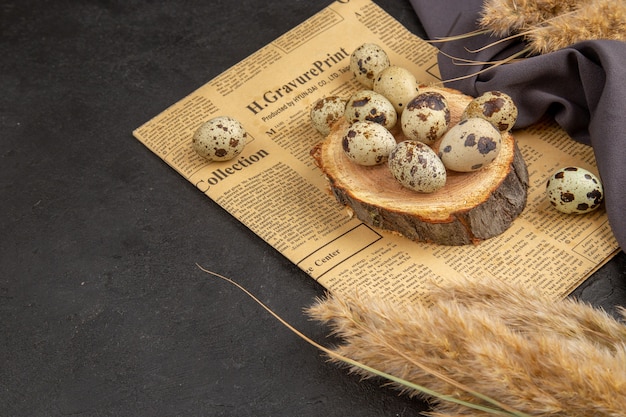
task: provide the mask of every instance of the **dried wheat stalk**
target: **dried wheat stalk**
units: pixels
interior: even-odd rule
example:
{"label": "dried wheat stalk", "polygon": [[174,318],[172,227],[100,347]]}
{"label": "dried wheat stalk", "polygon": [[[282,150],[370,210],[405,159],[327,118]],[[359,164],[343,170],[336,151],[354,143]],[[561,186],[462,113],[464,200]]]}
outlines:
{"label": "dried wheat stalk", "polygon": [[482,9],[480,17],[478,22],[480,27],[488,29],[495,35],[501,37],[507,36],[519,32],[523,32],[531,28],[555,17],[572,11],[579,7],[579,1],[565,0],[485,0]]}
{"label": "dried wheat stalk", "polygon": [[476,65],[485,66],[481,70],[446,81],[456,81],[472,77],[495,68],[530,56],[550,53],[586,40],[609,40],[626,41],[626,0],[485,0],[477,23],[479,28],[473,32],[431,40],[433,43],[457,41],[473,36],[488,34],[499,38],[478,49],[467,51],[479,52],[504,42],[516,39],[523,39],[526,45],[523,49],[505,58],[487,62],[457,57],[441,52],[458,65]]}
{"label": "dried wheat stalk", "polygon": [[327,296],[305,310],[312,318],[329,324],[335,333],[344,339],[344,344],[332,349],[315,342],[289,324],[234,280],[198,266],[204,271],[236,286],[298,336],[327,354],[331,360],[344,364],[365,377],[377,376],[385,379],[407,393],[429,399],[433,405],[431,415],[452,417],[496,415],[514,417],[548,416],[553,417],[616,417],[625,415],[626,405],[626,326],[602,311],[571,299],[556,302],[538,292],[513,284],[504,283],[492,278],[480,280],[464,279],[442,285],[431,284],[429,302],[397,305],[380,297],[356,295],[350,296]]}
{"label": "dried wheat stalk", "polygon": [[626,41],[626,1],[619,0],[485,0],[478,25],[498,37],[509,36],[521,36],[528,42],[530,54],[543,54],[555,51],[585,40],[602,39]]}
{"label": "dried wheat stalk", "polygon": [[[334,352],[402,379],[469,402],[490,405],[471,393],[476,392],[498,401],[516,413],[537,416],[624,416],[626,408],[626,326],[602,311],[570,299],[556,302],[534,291],[493,280],[471,280],[467,279],[433,287],[430,295],[432,303],[400,305],[381,298],[356,294],[349,296],[329,296],[310,307],[307,312],[312,318],[328,324],[344,341]],[[444,416],[489,415],[455,403],[434,399],[434,415]],[[356,372],[367,377],[373,375],[359,367],[351,367]],[[421,392],[409,390],[409,394],[423,396]],[[405,392],[407,385],[399,385]]]}
{"label": "dried wheat stalk", "polygon": [[[227,277],[197,265],[199,269],[211,275],[229,283],[240,290],[263,308],[279,322],[296,335],[305,341],[328,355],[332,359],[369,373],[378,376],[405,388],[444,401],[448,401],[474,410],[478,410],[507,417],[531,417],[527,415],[498,402],[498,401],[473,391],[474,396],[482,399],[486,403],[491,405],[484,405],[465,402],[461,399],[434,391],[428,387],[418,385],[395,376],[381,371],[347,357],[341,355],[331,349],[324,346],[316,342],[301,332],[268,307],[244,287],[233,280]],[[469,390],[457,383],[454,385],[466,391]],[[438,376],[444,380],[450,379],[442,375]]]}

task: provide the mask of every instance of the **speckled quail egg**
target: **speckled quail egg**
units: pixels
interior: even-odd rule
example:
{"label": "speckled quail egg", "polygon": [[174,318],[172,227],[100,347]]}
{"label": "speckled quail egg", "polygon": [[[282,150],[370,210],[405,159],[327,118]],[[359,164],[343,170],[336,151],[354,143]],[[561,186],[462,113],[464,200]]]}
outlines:
{"label": "speckled quail egg", "polygon": [[372,43],[364,43],[355,49],[351,54],[349,67],[356,80],[370,90],[373,86],[374,80],[378,73],[390,65],[390,60],[387,54],[379,45]]}
{"label": "speckled quail egg", "polygon": [[547,197],[553,207],[559,211],[565,213],[585,213],[593,211],[599,207],[603,198],[603,187],[600,181],[594,174],[583,168],[570,166],[557,170],[548,180],[546,184],[546,191]]}
{"label": "speckled quail egg", "polygon": [[440,189],[445,185],[447,176],[445,167],[435,152],[427,145],[418,141],[407,141],[399,142],[389,155],[388,166],[391,173],[403,186],[412,190],[424,193],[429,193],[434,192]]}
{"label": "speckled quail egg", "polygon": [[340,117],[344,115],[346,102],[347,101],[337,96],[330,96],[319,99],[313,106],[310,112],[310,118],[312,123],[316,130],[324,136],[328,135],[332,126]]}
{"label": "speckled quail egg", "polygon": [[438,92],[430,91],[421,93],[409,101],[400,118],[401,127],[404,134],[409,140],[416,140],[431,145],[442,136],[448,129],[450,122],[450,111],[447,101],[443,95]]}
{"label": "speckled quail egg", "polygon": [[380,93],[388,99],[393,105],[397,113],[401,114],[409,101],[418,94],[419,86],[418,82],[414,75],[408,69],[398,66],[392,65],[379,72],[375,79],[373,85],[373,91]]}
{"label": "speckled quail egg", "polygon": [[367,166],[379,165],[387,161],[389,154],[395,146],[396,142],[394,136],[383,126],[377,123],[368,121],[358,121],[349,126],[346,130],[342,140],[342,146],[345,153],[351,161],[357,164]]}
{"label": "speckled quail egg", "polygon": [[353,123],[357,121],[371,121],[382,125],[388,129],[394,127],[397,121],[397,113],[389,100],[382,95],[371,90],[361,90],[352,95],[349,99],[346,105],[344,114],[346,119],[349,123]]}
{"label": "speckled quail egg", "polygon": [[450,128],[444,135],[439,146],[439,155],[446,167],[451,170],[461,172],[470,172],[478,170],[484,167],[493,161],[499,153],[502,139],[501,134],[491,123],[481,118],[470,118],[459,122],[457,125]]}
{"label": "speckled quail egg", "polygon": [[247,134],[244,128],[240,122],[233,118],[228,116],[220,116],[209,120],[200,125],[193,135],[192,142],[193,149],[201,156],[212,161],[224,161],[232,159],[239,155],[243,150],[246,144]]}
{"label": "speckled quail egg", "polygon": [[490,91],[484,93],[478,97],[474,98],[466,107],[461,116],[461,120],[476,117],[482,118],[487,120],[497,127],[501,132],[505,132],[511,130],[517,121],[518,110],[512,98],[508,95],[499,91]]}

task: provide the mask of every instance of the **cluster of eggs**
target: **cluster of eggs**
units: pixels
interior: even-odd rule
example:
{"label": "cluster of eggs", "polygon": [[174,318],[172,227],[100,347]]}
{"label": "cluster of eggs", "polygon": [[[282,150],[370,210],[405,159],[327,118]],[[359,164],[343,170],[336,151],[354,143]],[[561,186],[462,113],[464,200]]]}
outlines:
{"label": "cluster of eggs", "polygon": [[[474,99],[465,109],[458,124],[450,127],[450,111],[446,98],[440,92],[431,90],[421,92],[418,81],[409,70],[392,64],[384,50],[376,44],[366,43],[355,49],[350,58],[350,71],[364,88],[345,100],[335,96],[322,98],[312,107],[310,115],[313,124],[320,133],[327,135],[333,123],[343,116],[350,124],[342,136],[342,147],[347,157],[356,164],[368,166],[387,164],[393,176],[404,186],[417,192],[430,193],[438,190],[446,184],[447,170],[461,172],[472,172],[483,168],[497,158],[501,147],[502,133],[511,129],[517,118],[517,109],[510,96],[498,91],[488,92]],[[406,139],[398,143],[390,131],[398,122]],[[439,153],[433,150],[432,145],[439,140]]]}
{"label": "cluster of eggs", "polygon": [[[392,65],[385,51],[376,44],[366,43],[355,49],[350,58],[350,69],[354,76],[365,88],[345,100],[336,96],[326,97],[317,101],[310,112],[311,120],[316,129],[324,136],[329,135],[331,126],[343,116],[351,123],[341,139],[346,156],[355,163],[368,166],[387,163],[392,174],[403,186],[419,192],[430,193],[442,188],[446,184],[447,170],[469,172],[482,169],[496,158],[500,150],[502,133],[510,130],[517,120],[517,109],[510,96],[498,91],[488,92],[472,100],[465,108],[459,123],[450,128],[450,111],[444,95],[434,90],[420,92],[417,80],[411,72],[404,68]],[[565,213],[587,213],[595,210],[601,205],[604,195],[602,183],[593,173],[580,167],[570,166],[555,170],[546,183],[546,198],[556,210]],[[191,144],[197,154],[210,161],[226,161],[237,157],[243,150],[247,141],[247,132],[239,121],[229,116],[217,116],[203,123],[195,130]],[[399,122],[406,139],[398,143],[390,130]],[[440,139],[439,152],[435,153],[431,146]]]}
{"label": "cluster of eggs", "polygon": [[[364,88],[345,100],[336,96],[322,98],[311,109],[311,120],[316,129],[325,136],[330,132],[330,126],[343,116],[350,124],[342,137],[342,146],[347,157],[356,164],[368,166],[386,163],[394,177],[405,187],[419,192],[428,193],[441,189],[446,183],[447,170],[462,172],[472,172],[483,168],[496,159],[501,147],[502,134],[512,129],[517,119],[518,111],[511,97],[501,91],[489,91],[472,100],[463,111],[460,122],[450,128],[450,111],[445,98],[441,93],[431,90],[421,92],[417,80],[409,70],[392,64],[386,52],[377,44],[365,43],[354,50],[350,58],[350,69],[354,77]],[[583,168],[570,166],[558,169],[546,182],[546,196],[552,206],[562,213],[585,213],[598,209],[603,199],[603,187],[597,176]],[[398,122],[406,139],[398,143],[390,131]],[[438,141],[438,154],[430,147]]]}

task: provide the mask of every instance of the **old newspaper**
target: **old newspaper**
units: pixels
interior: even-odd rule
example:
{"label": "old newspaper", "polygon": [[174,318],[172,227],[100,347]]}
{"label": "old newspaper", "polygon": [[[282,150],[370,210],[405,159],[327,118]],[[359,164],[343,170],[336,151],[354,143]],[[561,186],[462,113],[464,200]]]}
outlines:
{"label": "old newspaper", "polygon": [[[600,210],[586,215],[564,215],[551,208],[544,195],[546,179],[555,169],[568,165],[577,165],[596,172],[592,149],[572,140],[550,120],[514,133],[529,170],[531,182],[527,207],[504,234],[476,245],[456,247],[419,243],[368,226],[353,217],[329,194],[326,181],[310,155],[310,150],[322,138],[309,121],[310,106],[322,96],[337,95],[346,97],[361,88],[348,71],[350,53],[363,42],[377,43],[387,51],[393,64],[409,68],[423,84],[439,82],[435,48],[411,33],[377,5],[367,0],[351,0],[336,2],[234,66],[135,130],[134,136],[204,193],[331,292],[339,292],[356,287],[398,299],[423,298],[426,279],[443,280],[463,276],[488,275],[537,287],[555,298],[564,297],[614,254],[618,248],[604,212]],[[250,138],[242,154],[234,160],[210,163],[197,156],[191,148],[191,137],[200,124],[218,115],[229,115],[243,123]]]}

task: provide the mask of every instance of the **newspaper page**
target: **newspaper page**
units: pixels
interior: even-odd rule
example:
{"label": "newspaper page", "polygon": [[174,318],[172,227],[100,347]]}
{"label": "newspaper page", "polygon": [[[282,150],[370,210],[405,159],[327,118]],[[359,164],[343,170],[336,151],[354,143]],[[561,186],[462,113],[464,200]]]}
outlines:
{"label": "newspaper page", "polygon": [[[596,173],[592,149],[569,138],[554,122],[547,120],[514,134],[528,167],[531,181],[526,209],[505,233],[477,244],[458,247],[414,242],[395,234],[373,228],[348,215],[329,192],[326,180],[310,155],[311,148],[323,138],[310,124],[309,114],[312,103],[325,96],[338,95],[346,98],[362,88],[349,72],[349,56],[356,47],[367,42],[376,43],[386,50],[392,63],[410,69],[423,84],[440,82],[435,48],[409,31],[377,5],[368,0],[337,1],[196,90],[135,130],[134,136],[195,186],[331,292],[337,293],[357,288],[400,300],[426,298],[424,286],[427,281],[486,275],[539,288],[554,298],[564,297],[616,253],[618,247],[603,210],[583,215],[564,215],[551,208],[544,195],[546,178],[556,169],[568,165],[577,165]],[[248,133],[249,140],[243,152],[232,161],[208,162],[195,154],[191,146],[192,135],[202,122],[224,114],[240,120]]]}

